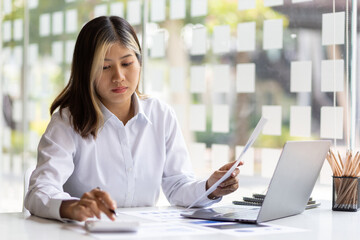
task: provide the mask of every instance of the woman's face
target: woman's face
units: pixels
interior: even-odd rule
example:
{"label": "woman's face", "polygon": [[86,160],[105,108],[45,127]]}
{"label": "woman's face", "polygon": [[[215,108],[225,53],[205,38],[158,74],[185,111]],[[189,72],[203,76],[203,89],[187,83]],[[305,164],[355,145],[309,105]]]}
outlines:
{"label": "woman's face", "polygon": [[105,56],[101,77],[95,80],[95,87],[101,101],[110,111],[121,108],[126,108],[130,107],[132,93],[134,93],[138,84],[141,69],[140,64],[134,52],[128,49],[119,43],[116,43],[110,47]]}

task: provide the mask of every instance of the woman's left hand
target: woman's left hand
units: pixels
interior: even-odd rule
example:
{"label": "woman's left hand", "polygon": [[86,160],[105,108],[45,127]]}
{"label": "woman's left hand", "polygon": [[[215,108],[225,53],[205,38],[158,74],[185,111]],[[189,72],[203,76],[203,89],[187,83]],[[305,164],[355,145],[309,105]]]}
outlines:
{"label": "woman's left hand", "polygon": [[[228,178],[223,182],[209,195],[208,196],[209,199],[215,199],[222,196],[229,194],[237,190],[238,186],[238,181],[237,177],[240,172],[240,171],[237,167]],[[235,162],[231,162],[227,164],[226,164],[220,168],[221,169],[215,171],[209,178],[206,183],[206,190],[207,190],[214,184],[222,177],[223,177],[228,170],[232,167]],[[240,162],[238,166],[243,165],[243,162]]]}

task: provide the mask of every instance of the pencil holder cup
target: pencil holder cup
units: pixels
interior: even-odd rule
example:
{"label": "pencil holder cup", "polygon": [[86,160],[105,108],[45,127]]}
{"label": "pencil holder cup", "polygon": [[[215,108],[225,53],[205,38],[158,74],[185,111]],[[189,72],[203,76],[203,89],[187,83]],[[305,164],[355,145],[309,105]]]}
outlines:
{"label": "pencil holder cup", "polygon": [[333,193],[332,206],[332,210],[337,211],[344,211],[357,212],[360,207],[360,177],[343,177],[333,176]]}

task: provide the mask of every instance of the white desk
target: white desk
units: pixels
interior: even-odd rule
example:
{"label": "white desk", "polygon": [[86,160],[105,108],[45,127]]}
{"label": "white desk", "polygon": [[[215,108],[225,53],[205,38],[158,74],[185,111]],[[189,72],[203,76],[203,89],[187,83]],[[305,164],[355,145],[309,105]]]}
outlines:
{"label": "white desk", "polygon": [[[284,239],[288,240],[307,239],[305,240],[320,239],[328,240],[335,239],[357,239],[360,235],[360,212],[338,212],[332,211],[330,202],[319,201],[323,204],[319,208],[306,211],[299,215],[268,222],[272,224],[297,228],[307,230],[299,232],[255,236],[245,239],[264,239],[269,240],[274,239],[279,240]],[[88,235],[79,233],[69,229],[69,225],[57,221],[42,219],[34,216],[30,216],[22,213],[2,213],[0,216],[0,238],[7,240],[20,240],[27,239],[46,240],[50,239],[55,240],[70,240],[95,239]],[[216,240],[239,239],[239,238],[219,233],[210,232],[206,235],[175,237],[170,239],[184,239],[189,240],[193,239]],[[169,237],[164,237],[160,239],[169,239]],[[155,239],[153,238],[143,238],[146,239]],[[146,208],[149,209],[157,209],[155,208]]]}

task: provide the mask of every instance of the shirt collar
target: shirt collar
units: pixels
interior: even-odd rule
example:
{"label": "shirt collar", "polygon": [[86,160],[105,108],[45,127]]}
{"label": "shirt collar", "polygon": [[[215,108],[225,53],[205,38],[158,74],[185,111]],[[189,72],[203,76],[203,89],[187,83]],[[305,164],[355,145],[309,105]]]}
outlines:
{"label": "shirt collar", "polygon": [[[132,103],[134,107],[134,117],[132,117],[137,119],[140,115],[141,116],[149,123],[152,124],[151,120],[149,118],[144,111],[143,104],[136,93],[134,93],[131,98],[132,98]],[[100,107],[104,117],[104,123],[112,117],[116,117],[113,113],[104,106],[103,103],[100,102]]]}

